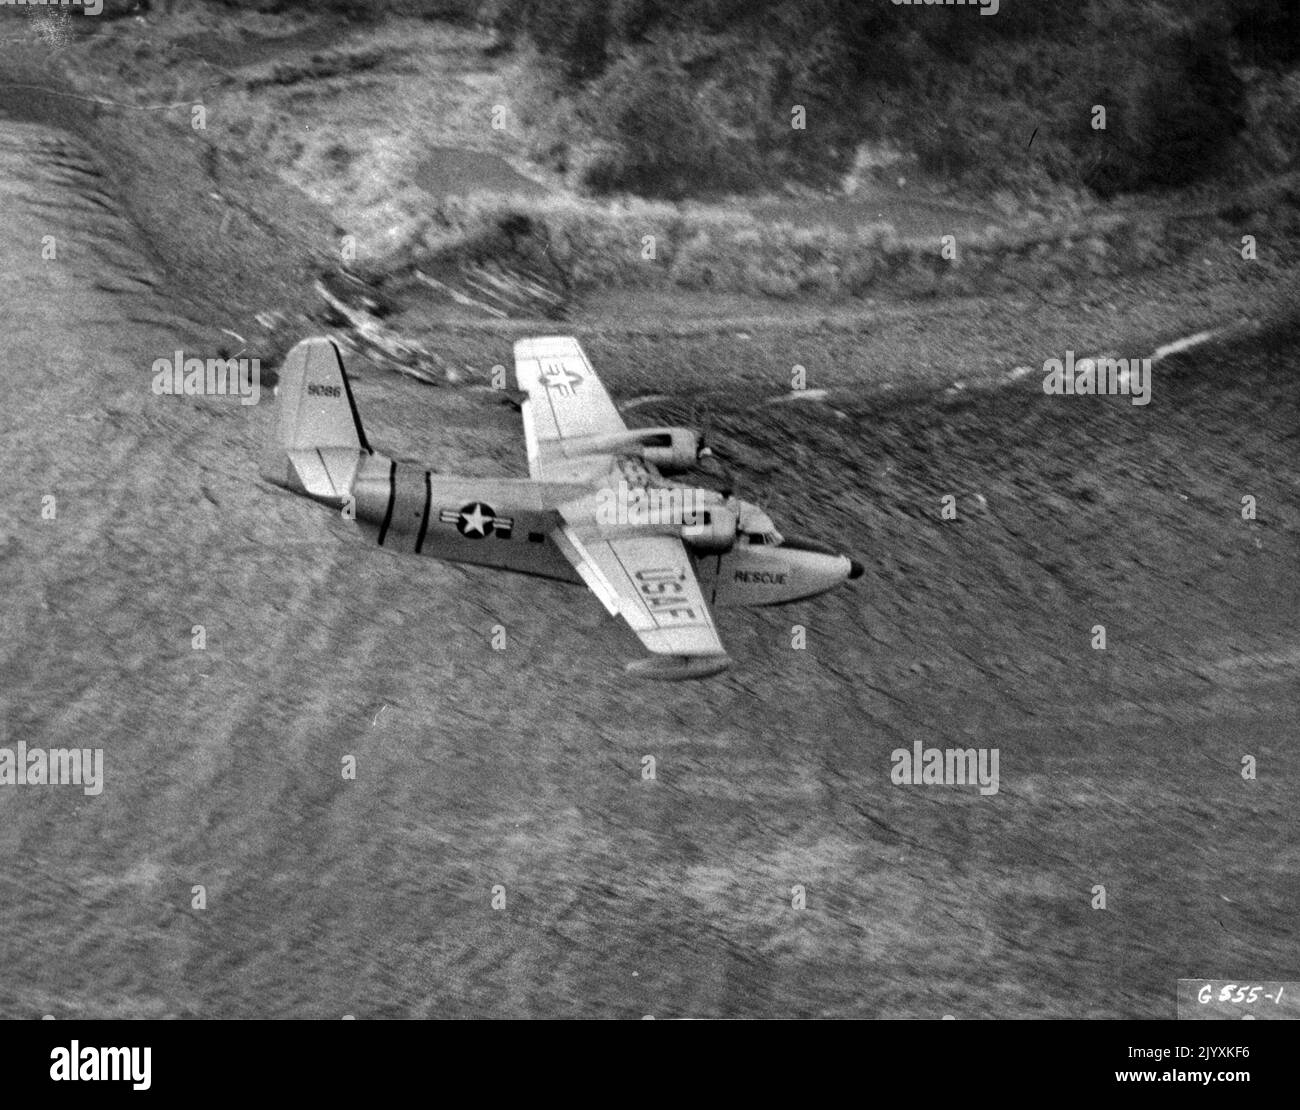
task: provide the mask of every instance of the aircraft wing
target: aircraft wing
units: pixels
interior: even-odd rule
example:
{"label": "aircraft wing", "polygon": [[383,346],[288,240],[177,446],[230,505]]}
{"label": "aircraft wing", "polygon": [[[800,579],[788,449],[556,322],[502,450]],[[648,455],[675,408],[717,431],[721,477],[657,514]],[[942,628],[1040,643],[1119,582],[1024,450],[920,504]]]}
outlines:
{"label": "aircraft wing", "polygon": [[[554,336],[519,340],[514,348],[517,387],[529,395],[523,411],[530,472],[533,478],[572,476],[558,474],[563,455],[557,446],[566,438],[611,434],[626,431],[626,426],[575,337]],[[609,464],[593,461],[588,464],[604,470]]]}
{"label": "aircraft wing", "polygon": [[729,663],[687,552],[679,538],[664,535],[608,539],[583,535],[573,528],[564,525],[551,534],[580,575],[612,615],[621,615],[655,656],[676,658],[650,660],[632,666],[632,670],[654,678],[703,677],[723,669]]}

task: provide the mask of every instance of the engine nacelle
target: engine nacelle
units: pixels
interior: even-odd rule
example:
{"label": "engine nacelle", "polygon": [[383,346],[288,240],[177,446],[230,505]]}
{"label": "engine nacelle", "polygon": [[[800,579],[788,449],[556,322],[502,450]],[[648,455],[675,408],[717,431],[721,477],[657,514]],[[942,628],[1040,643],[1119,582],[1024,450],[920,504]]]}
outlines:
{"label": "engine nacelle", "polygon": [[563,441],[563,449],[566,457],[613,454],[637,457],[667,473],[690,469],[696,464],[699,451],[699,439],[697,433],[689,429],[677,427],[633,429],[615,434],[574,438]]}
{"label": "engine nacelle", "polygon": [[714,505],[695,514],[698,519],[693,524],[684,524],[681,529],[681,537],[686,546],[698,553],[716,554],[726,552],[734,546],[738,527],[738,517],[735,511],[720,505]]}

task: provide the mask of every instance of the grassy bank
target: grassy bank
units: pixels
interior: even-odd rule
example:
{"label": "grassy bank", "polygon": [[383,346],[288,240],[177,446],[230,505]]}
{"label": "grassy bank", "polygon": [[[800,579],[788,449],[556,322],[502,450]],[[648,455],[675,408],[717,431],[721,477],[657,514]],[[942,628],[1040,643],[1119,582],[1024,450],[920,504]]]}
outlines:
{"label": "grassy bank", "polygon": [[762,221],[740,207],[686,206],[653,202],[603,203],[567,197],[505,198],[489,195],[447,199],[415,222],[398,248],[369,267],[366,275],[380,285],[399,283],[413,274],[498,262],[552,275],[568,289],[579,292],[603,287],[670,288],[791,298],[807,295],[838,297],[930,294],[972,288],[982,293],[1058,287],[1091,276],[1131,273],[1178,261],[1218,239],[1226,252],[1240,246],[1240,228],[1256,222],[1270,246],[1252,264],[1270,267],[1294,263],[1299,188],[1295,181],[1280,183],[1249,202],[1237,201],[1190,220],[1154,209],[1096,212],[1061,221],[1032,215],[1009,226],[990,225],[984,232],[904,238],[889,224],[866,224],[851,230]]}

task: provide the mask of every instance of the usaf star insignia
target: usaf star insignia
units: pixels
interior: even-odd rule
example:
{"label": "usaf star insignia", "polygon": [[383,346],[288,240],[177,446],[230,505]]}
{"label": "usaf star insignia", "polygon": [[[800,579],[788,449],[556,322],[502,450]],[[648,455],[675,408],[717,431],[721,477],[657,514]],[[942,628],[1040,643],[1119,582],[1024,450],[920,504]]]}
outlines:
{"label": "usaf star insignia", "polygon": [[440,511],[439,520],[443,523],[454,524],[460,534],[470,539],[479,539],[494,535],[501,539],[510,539],[514,519],[506,517],[498,517],[490,506],[481,502],[474,502],[457,509],[445,509]]}
{"label": "usaf star insignia", "polygon": [[577,371],[567,368],[563,362],[544,362],[541,367],[542,380],[547,389],[554,392],[563,397],[570,397],[574,395],[574,389],[585,379]]}

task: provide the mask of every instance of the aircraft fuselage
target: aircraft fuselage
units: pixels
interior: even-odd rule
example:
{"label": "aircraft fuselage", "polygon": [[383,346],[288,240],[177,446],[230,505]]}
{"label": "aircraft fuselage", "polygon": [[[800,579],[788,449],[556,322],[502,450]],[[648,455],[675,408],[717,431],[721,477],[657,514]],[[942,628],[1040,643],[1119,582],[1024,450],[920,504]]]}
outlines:
{"label": "aircraft fuselage", "polygon": [[[683,534],[682,520],[603,520],[590,484],[555,483],[528,479],[454,477],[399,463],[379,455],[361,453],[352,489],[353,503],[316,498],[351,510],[358,525],[387,550],[518,572],[584,586],[583,581],[551,536],[562,524],[604,538],[645,534]],[[726,549],[691,550],[701,587],[710,604],[724,606],[759,606],[779,604],[825,592],[861,570],[847,557],[780,545],[751,545],[740,538]],[[671,486],[672,504],[723,506],[723,497],[714,491]]]}

